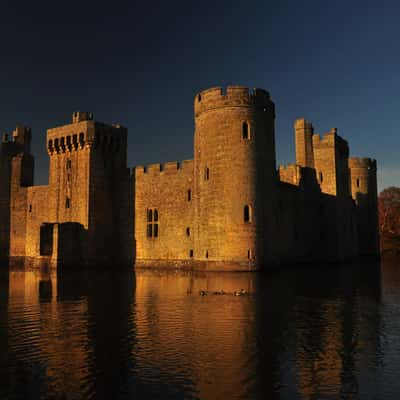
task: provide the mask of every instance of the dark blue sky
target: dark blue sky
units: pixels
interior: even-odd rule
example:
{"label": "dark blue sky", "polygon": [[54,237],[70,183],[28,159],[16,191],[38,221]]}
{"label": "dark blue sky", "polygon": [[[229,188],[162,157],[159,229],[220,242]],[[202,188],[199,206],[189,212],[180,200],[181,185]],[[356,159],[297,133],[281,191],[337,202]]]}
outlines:
{"label": "dark blue sky", "polygon": [[378,160],[380,189],[390,185],[400,185],[399,135],[400,83],[399,21],[400,3],[393,1],[216,1],[149,1],[145,2],[125,1],[14,1],[2,0],[0,7],[0,66],[1,86],[0,131],[11,131],[17,123],[29,125],[34,130],[33,149],[36,159],[36,184],[47,182],[47,155],[45,151],[45,129],[68,122],[74,110],[92,111],[98,121],[121,123],[129,128],[128,160],[130,165],[192,158],[193,128],[193,99],[196,92],[217,85],[239,84],[267,89],[276,103],[276,135],[278,163],[294,161],[293,121],[300,116],[313,121],[317,132],[322,133],[335,126],[349,142],[352,155],[373,157]]}

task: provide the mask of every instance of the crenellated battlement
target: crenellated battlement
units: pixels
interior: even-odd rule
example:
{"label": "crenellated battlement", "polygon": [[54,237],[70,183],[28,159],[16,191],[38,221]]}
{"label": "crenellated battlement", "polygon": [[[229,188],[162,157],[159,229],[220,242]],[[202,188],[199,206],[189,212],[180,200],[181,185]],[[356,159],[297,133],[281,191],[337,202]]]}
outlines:
{"label": "crenellated battlement", "polygon": [[299,129],[304,129],[308,131],[313,132],[313,128],[314,130],[312,123],[308,121],[304,118],[299,118],[295,120],[294,126],[296,130]]}
{"label": "crenellated battlement", "polygon": [[301,166],[291,163],[292,164],[283,165],[279,165],[279,178],[281,182],[284,182],[289,183],[295,185],[299,185],[300,179],[301,181],[302,173]]}
{"label": "crenellated battlement", "polygon": [[313,144],[314,147],[325,146],[334,146],[335,142],[336,132],[336,128],[334,131],[333,129],[329,132],[328,132],[321,136],[320,134],[314,134],[312,138]]}
{"label": "crenellated battlement", "polygon": [[350,157],[349,160],[348,165],[349,163],[349,168],[364,168],[370,170],[376,170],[376,159],[357,157]]}
{"label": "crenellated battlement", "polygon": [[266,111],[270,111],[274,113],[274,105],[268,92],[262,89],[257,88],[253,89],[243,86],[228,86],[225,91],[222,87],[215,87],[202,91],[195,96],[194,102],[195,116],[197,116],[203,112],[217,108],[232,107],[237,107],[258,106]]}
{"label": "crenellated battlement", "polygon": [[181,172],[192,171],[193,167],[193,160],[183,160],[181,161],[176,161],[161,163],[150,164],[146,166],[140,165],[133,168],[136,177],[141,176],[162,176],[165,172],[169,175],[175,174]]}
{"label": "crenellated battlement", "polygon": [[73,112],[72,117],[72,123],[78,123],[84,121],[93,120],[94,116],[93,113],[87,112],[75,111],[77,112]]}
{"label": "crenellated battlement", "polygon": [[118,124],[108,125],[88,119],[74,122],[74,123],[47,130],[47,150],[49,155],[75,151],[86,147],[86,146],[113,152],[117,152],[126,145],[127,129]]}

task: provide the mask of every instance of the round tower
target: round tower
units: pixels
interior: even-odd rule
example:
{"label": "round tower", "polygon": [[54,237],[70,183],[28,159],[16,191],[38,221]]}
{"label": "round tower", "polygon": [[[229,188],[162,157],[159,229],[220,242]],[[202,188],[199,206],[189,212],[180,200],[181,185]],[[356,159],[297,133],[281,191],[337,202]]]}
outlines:
{"label": "round tower", "polygon": [[349,165],[352,197],[355,201],[357,206],[357,221],[358,233],[359,251],[360,255],[379,255],[378,213],[377,196],[377,173],[376,161],[369,158],[360,158],[354,157],[349,159]]}
{"label": "round tower", "polygon": [[260,89],[249,90],[249,88],[240,86],[229,86],[225,91],[219,87],[213,88],[200,92],[195,98],[194,104],[195,118],[194,161],[195,187],[195,219],[196,231],[194,257],[197,261],[204,261],[212,269],[216,263],[228,263],[230,269],[255,269],[273,260],[273,227],[275,220],[276,167],[275,160],[274,122],[275,115],[274,105],[268,92]]}

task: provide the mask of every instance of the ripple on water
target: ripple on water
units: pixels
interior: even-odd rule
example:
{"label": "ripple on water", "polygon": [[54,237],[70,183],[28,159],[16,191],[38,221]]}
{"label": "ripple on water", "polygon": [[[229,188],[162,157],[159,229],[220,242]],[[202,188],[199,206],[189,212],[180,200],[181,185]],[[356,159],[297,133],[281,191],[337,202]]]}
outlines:
{"label": "ripple on water", "polygon": [[[398,374],[400,359],[399,321],[400,303],[400,272],[398,264],[383,264],[382,270],[375,271],[362,265],[333,268],[286,270],[280,273],[264,275],[249,274],[177,273],[138,271],[135,276],[129,273],[89,272],[85,273],[67,272],[44,275],[38,272],[10,273],[0,284],[0,398],[66,398],[70,399],[111,398],[214,399],[281,398],[296,399],[331,398],[396,399],[400,389]],[[246,296],[233,296],[234,291],[246,290]],[[213,295],[222,290],[230,295]],[[201,290],[208,292],[206,296],[198,295]]]}

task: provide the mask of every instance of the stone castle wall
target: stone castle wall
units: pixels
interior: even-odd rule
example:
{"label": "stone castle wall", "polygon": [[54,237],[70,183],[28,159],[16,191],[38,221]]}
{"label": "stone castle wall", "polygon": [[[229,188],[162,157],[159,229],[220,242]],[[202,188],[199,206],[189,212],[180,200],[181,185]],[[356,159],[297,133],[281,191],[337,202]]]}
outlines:
{"label": "stone castle wall", "polygon": [[333,129],[323,136],[316,134],[311,123],[303,119],[295,121],[296,163],[276,169],[275,136],[274,127],[275,107],[267,91],[239,86],[231,86],[225,89],[217,87],[199,93],[194,100],[195,127],[193,160],[127,168],[127,130],[119,125],[109,125],[93,121],[93,114],[78,112],[73,114],[71,123],[47,131],[46,147],[50,158],[49,185],[33,187],[33,158],[30,153],[30,130],[18,126],[11,139],[4,138],[0,150],[0,250],[3,258],[26,258],[60,264],[113,266],[134,263],[138,266],[197,268],[207,270],[251,270],[298,262],[336,262],[362,255],[378,255],[376,161],[368,159],[349,158],[348,143]]}
{"label": "stone castle wall", "polygon": [[[171,162],[163,164],[154,164],[144,167],[139,165],[135,169],[134,179],[135,235],[136,259],[142,264],[152,265],[153,261],[162,260],[173,263],[180,260],[186,260],[190,262],[194,259],[194,237],[195,233],[194,214],[194,193],[193,170],[193,160],[185,160],[181,162]],[[151,218],[149,215],[151,210]]]}

